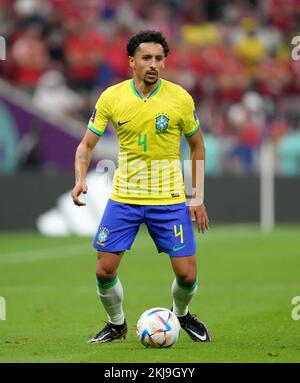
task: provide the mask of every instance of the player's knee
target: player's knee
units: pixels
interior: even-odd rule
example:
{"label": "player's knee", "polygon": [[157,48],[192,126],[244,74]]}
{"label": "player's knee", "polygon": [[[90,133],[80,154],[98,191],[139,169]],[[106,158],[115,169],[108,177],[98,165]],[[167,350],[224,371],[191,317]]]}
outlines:
{"label": "player's knee", "polygon": [[190,286],[194,285],[196,281],[196,278],[194,277],[188,277],[186,278],[182,281],[185,285]]}
{"label": "player's knee", "polygon": [[97,252],[98,258],[97,257],[96,270],[96,276],[101,280],[105,281],[114,279],[117,273],[118,266],[119,262],[117,262],[113,259],[112,259],[107,256],[102,256],[104,255],[100,253],[102,252]]}
{"label": "player's knee", "polygon": [[111,280],[115,278],[116,274],[116,270],[112,267],[109,265],[104,265],[98,264],[96,268],[96,274],[97,278],[104,281],[107,280]]}
{"label": "player's knee", "polygon": [[192,285],[196,283],[197,277],[196,273],[192,272],[188,272],[188,273],[177,274],[177,278],[178,278],[180,282],[188,286],[188,285]]}

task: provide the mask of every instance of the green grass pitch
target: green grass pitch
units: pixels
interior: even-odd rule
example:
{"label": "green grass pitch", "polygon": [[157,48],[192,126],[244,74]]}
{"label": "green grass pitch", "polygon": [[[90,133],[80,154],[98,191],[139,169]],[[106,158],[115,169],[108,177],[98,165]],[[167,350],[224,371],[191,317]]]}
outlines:
{"label": "green grass pitch", "polygon": [[6,320],[0,320],[0,362],[210,362],[300,362],[300,321],[292,320],[292,297],[300,295],[300,228],[296,226],[279,226],[272,234],[261,234],[258,228],[252,225],[214,226],[206,235],[198,234],[198,266],[199,286],[197,295],[190,306],[190,311],[198,315],[209,327],[213,336],[213,343],[194,343],[183,331],[175,347],[168,349],[146,349],[138,341],[135,332],[135,325],[140,314],[146,309],[157,306],[171,307],[170,287],[174,277],[167,254],[157,255],[154,245],[146,230],[142,227],[131,250],[124,257],[119,272],[125,295],[124,307],[130,332],[125,340],[103,345],[88,345],[87,340],[101,329],[107,317],[96,296],[95,277],[95,257],[90,238],[46,238],[34,233],[0,233],[0,295],[6,299]]}

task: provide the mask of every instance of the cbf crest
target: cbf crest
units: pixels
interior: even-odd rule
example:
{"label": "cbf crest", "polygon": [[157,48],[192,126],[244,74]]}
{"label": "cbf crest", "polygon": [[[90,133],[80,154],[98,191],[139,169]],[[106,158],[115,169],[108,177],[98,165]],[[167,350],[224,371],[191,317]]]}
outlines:
{"label": "cbf crest", "polygon": [[156,134],[162,134],[167,133],[168,125],[170,118],[166,113],[160,113],[155,117],[156,123]]}
{"label": "cbf crest", "polygon": [[109,234],[109,230],[105,227],[100,227],[98,232],[97,239],[97,243],[100,245],[104,246],[104,242],[108,239]]}

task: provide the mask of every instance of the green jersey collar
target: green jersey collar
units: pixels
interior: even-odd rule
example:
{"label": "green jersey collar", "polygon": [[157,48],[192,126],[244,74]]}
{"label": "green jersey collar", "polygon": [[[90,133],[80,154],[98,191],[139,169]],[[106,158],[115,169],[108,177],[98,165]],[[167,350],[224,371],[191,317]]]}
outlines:
{"label": "green jersey collar", "polygon": [[[162,79],[160,79],[158,85],[150,94],[147,98],[148,100],[151,96],[152,97],[158,93],[161,87],[162,83]],[[135,86],[133,78],[130,82],[131,86],[131,88],[134,94],[139,98],[143,100],[143,98],[139,93],[135,87]]]}

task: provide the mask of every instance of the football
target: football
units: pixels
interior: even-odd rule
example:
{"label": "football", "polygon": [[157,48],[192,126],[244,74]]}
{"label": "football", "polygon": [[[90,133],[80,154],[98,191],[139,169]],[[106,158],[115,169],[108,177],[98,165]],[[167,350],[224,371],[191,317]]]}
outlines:
{"label": "football", "polygon": [[145,347],[150,348],[167,348],[173,346],[177,341],[179,337],[181,328],[179,321],[174,313],[166,308],[156,307],[145,311],[140,317],[137,323],[137,327],[136,329],[138,337],[140,341]]}

